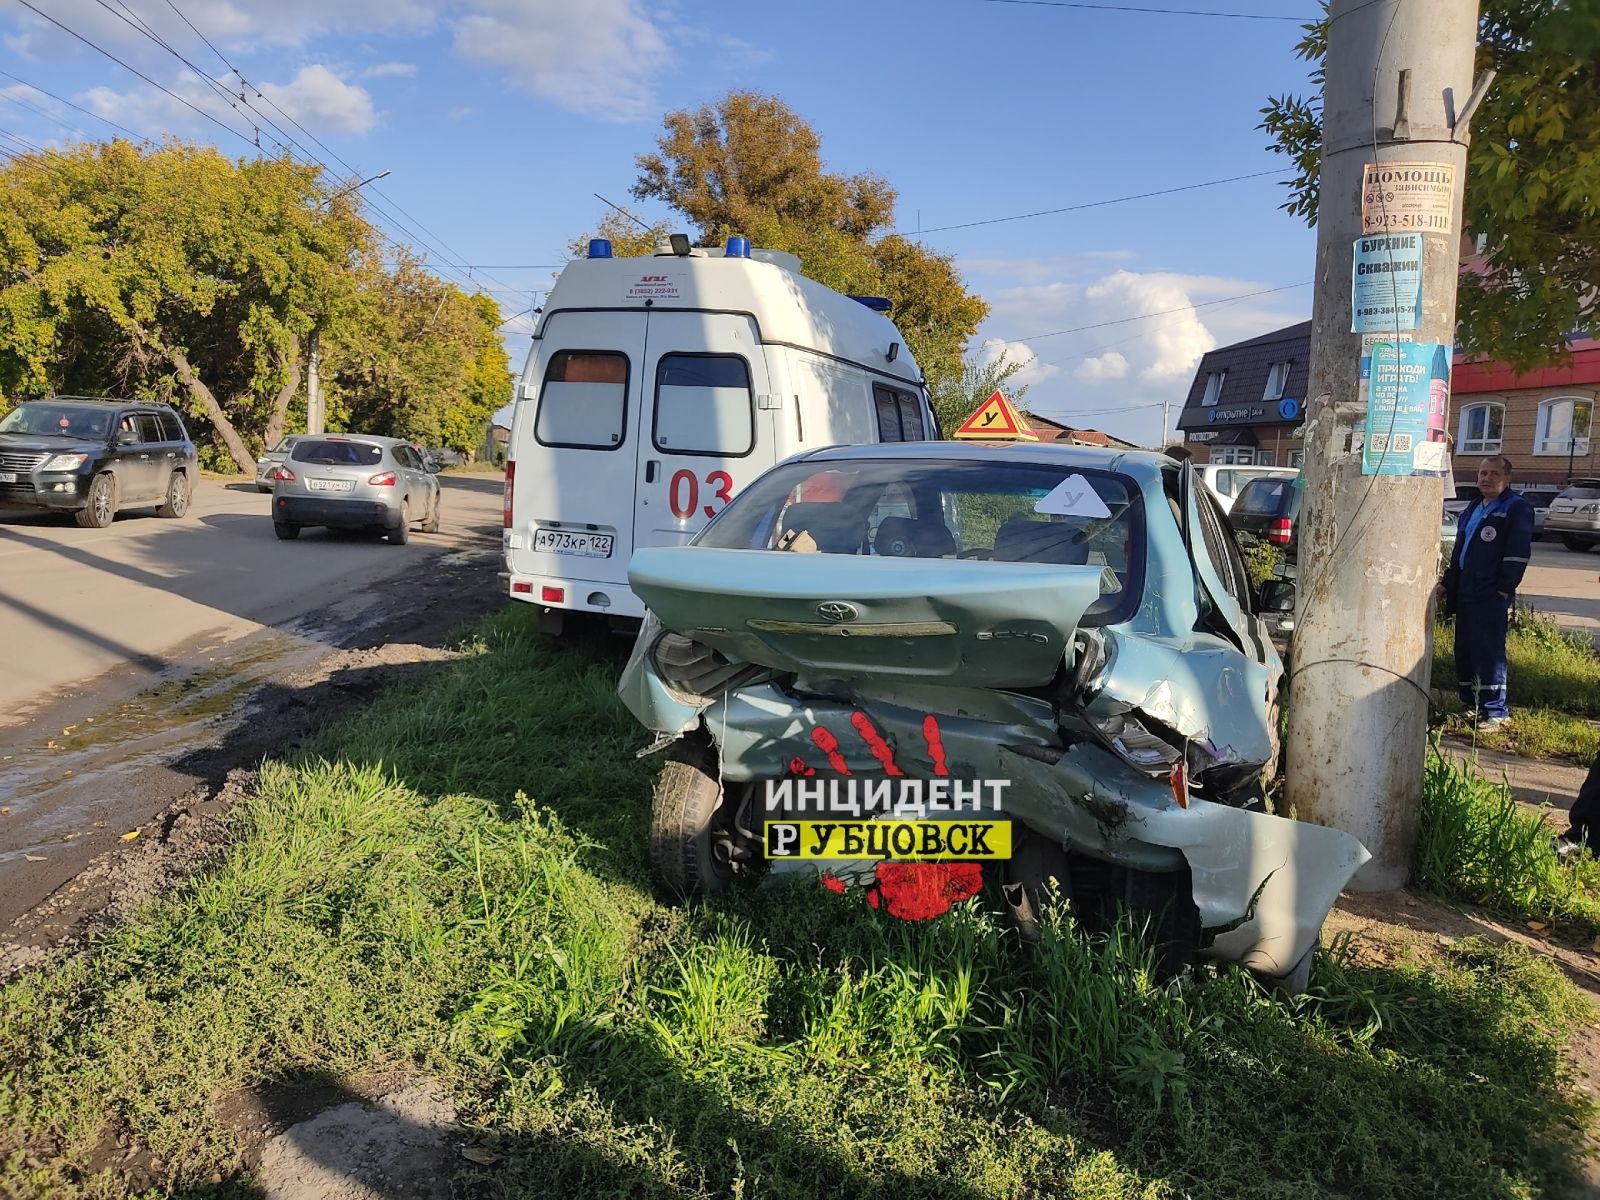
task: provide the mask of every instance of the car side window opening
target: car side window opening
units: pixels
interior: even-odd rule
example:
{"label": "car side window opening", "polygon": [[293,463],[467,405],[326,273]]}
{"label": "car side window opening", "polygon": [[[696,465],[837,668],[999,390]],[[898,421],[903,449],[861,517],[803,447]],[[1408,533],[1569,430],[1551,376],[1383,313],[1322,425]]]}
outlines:
{"label": "car side window opening", "polygon": [[139,413],[136,417],[141,442],[146,444],[162,442],[166,440],[156,413]]}
{"label": "car side window opening", "polygon": [[1233,540],[1227,535],[1223,517],[1214,499],[1202,490],[1197,492],[1203,542],[1217,574],[1232,597],[1245,612],[1250,610],[1248,575]]}
{"label": "car side window opening", "polygon": [[138,423],[137,414],[131,413],[121,414],[118,424],[118,440],[128,437],[135,441],[143,441]]}
{"label": "car side window opening", "polygon": [[662,355],[657,365],[653,441],[656,449],[665,453],[735,457],[747,456],[755,447],[755,416],[749,364],[742,356],[678,353]]}
{"label": "car side window opening", "polygon": [[180,421],[173,413],[162,412],[157,414],[162,433],[162,440],[170,442],[180,442],[186,439]]}
{"label": "car side window opening", "polygon": [[629,362],[625,355],[616,351],[559,351],[550,358],[541,388],[535,427],[536,441],[550,447],[610,450],[618,448],[625,440]]}

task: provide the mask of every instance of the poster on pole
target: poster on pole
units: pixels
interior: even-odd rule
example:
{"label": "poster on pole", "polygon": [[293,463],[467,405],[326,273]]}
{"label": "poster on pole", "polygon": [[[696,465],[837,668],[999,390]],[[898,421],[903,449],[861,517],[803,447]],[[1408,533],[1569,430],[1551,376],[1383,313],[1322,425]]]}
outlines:
{"label": "poster on pole", "polygon": [[1423,235],[1415,232],[1361,237],[1355,240],[1352,267],[1352,333],[1392,333],[1415,330],[1420,326],[1422,307]]}
{"label": "poster on pole", "polygon": [[1449,235],[1452,231],[1455,166],[1449,163],[1407,162],[1365,163],[1363,178],[1361,210],[1363,235],[1412,231]]}
{"label": "poster on pole", "polygon": [[1412,476],[1420,474],[1441,475],[1445,468],[1444,428],[1448,406],[1449,376],[1449,348],[1434,343],[1379,341],[1371,345],[1368,372],[1362,471],[1364,475]]}

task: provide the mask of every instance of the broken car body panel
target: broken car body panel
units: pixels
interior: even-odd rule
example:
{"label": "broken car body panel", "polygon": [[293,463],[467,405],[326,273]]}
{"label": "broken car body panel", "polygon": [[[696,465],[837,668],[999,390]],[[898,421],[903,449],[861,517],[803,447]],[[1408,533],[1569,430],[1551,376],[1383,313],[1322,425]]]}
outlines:
{"label": "broken car body panel", "polygon": [[[731,504],[692,545],[636,554],[629,581],[652,609],[618,689],[632,712],[650,729],[671,735],[703,727],[717,746],[722,777],[737,783],[783,778],[804,770],[884,779],[884,761],[858,732],[867,721],[903,775],[928,780],[938,775],[924,722],[936,721],[944,764],[952,779],[1009,779],[1004,814],[1034,833],[1100,860],[1148,871],[1175,871],[1186,862],[1208,952],[1271,974],[1284,974],[1313,946],[1330,904],[1369,854],[1345,833],[1259,812],[1260,778],[1276,758],[1276,697],[1283,667],[1249,601],[1230,534],[1174,462],[1157,455],[1050,446],[979,447],[931,443],[837,448],[781,463]],[[703,695],[670,676],[652,649],[672,633],[697,641],[720,662],[752,664],[753,676]],[[819,471],[831,476],[837,508],[811,502],[804,489]],[[1098,500],[1059,504],[1062,481],[1092,482]],[[1189,780],[1183,804],[1167,775],[1181,760]],[[862,635],[825,628],[846,625],[888,627]],[[809,552],[773,548],[800,538]]]}

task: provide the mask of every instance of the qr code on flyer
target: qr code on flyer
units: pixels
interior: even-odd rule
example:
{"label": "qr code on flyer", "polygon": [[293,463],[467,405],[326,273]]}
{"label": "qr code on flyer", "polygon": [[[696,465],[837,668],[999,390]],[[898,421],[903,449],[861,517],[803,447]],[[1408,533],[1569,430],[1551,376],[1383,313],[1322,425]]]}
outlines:
{"label": "qr code on flyer", "polygon": [[1413,453],[1413,434],[1397,434],[1392,437],[1391,449],[1394,453],[1404,455]]}
{"label": "qr code on flyer", "polygon": [[1375,434],[1370,437],[1369,442],[1371,452],[1376,455],[1381,455],[1387,453],[1389,448],[1389,436],[1385,434]]}

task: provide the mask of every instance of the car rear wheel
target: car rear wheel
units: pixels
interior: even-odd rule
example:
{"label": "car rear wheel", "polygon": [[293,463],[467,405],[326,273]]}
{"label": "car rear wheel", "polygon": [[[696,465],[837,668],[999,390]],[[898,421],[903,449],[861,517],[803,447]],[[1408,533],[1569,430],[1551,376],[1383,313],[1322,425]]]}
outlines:
{"label": "car rear wheel", "polygon": [[1592,546],[1591,542],[1583,538],[1570,535],[1563,535],[1560,540],[1567,549],[1577,552],[1587,552]]}
{"label": "car rear wheel", "polygon": [[422,532],[429,534],[437,534],[440,530],[440,509],[442,497],[436,494],[432,504],[430,514],[422,526]]}
{"label": "car rear wheel", "polygon": [[90,486],[85,507],[75,512],[74,517],[77,524],[85,528],[105,528],[112,524],[116,511],[115,480],[108,472],[96,476]]}
{"label": "car rear wheel", "polygon": [[297,539],[302,528],[296,524],[274,521],[274,530],[276,537],[280,540],[293,540]]}
{"label": "car rear wheel", "polygon": [[752,785],[723,786],[718,777],[715,750],[703,734],[680,738],[672,747],[659,775],[653,796],[650,831],[650,855],[653,876],[660,890],[671,899],[680,900],[721,892],[731,884],[743,855],[736,823],[737,809]]}
{"label": "car rear wheel", "polygon": [[173,472],[169,480],[165,502],[157,508],[157,516],[165,518],[181,518],[187,514],[190,501],[190,491],[187,475],[182,472]]}
{"label": "car rear wheel", "polygon": [[393,545],[404,545],[408,543],[412,516],[409,500],[403,502],[400,524],[387,532],[387,541]]}

